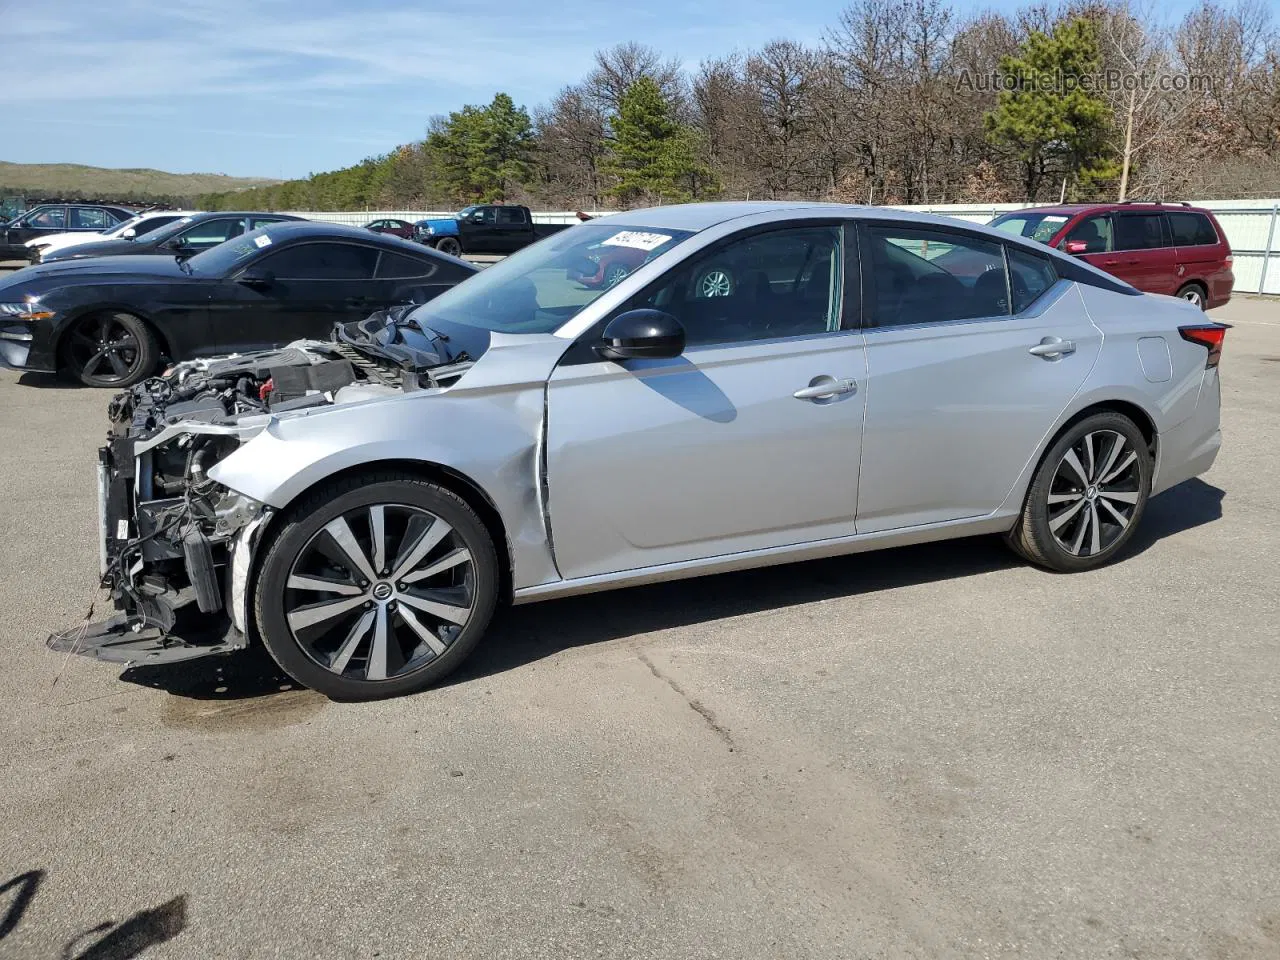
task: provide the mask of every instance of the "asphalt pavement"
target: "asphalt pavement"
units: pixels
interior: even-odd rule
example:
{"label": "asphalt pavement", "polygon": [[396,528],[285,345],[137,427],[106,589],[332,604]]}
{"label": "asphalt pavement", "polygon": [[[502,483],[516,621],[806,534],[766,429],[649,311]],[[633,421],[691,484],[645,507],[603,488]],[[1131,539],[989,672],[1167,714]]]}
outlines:
{"label": "asphalt pavement", "polygon": [[1023,566],[991,538],[950,542],[539,604],[505,612],[464,672],[442,688],[391,702],[343,705],[295,688],[259,655],[131,672],[46,650],[44,635],[104,611],[96,580],[93,451],[104,435],[107,393],[0,371],[0,575],[6,612],[0,623],[0,957],[25,960],[155,958],[879,958],[1274,958],[1280,955],[1280,537],[1280,304],[1240,298],[1213,316],[1233,323],[1223,359],[1225,445],[1213,471],[1152,501],[1130,554],[1102,571],[1062,577]]}

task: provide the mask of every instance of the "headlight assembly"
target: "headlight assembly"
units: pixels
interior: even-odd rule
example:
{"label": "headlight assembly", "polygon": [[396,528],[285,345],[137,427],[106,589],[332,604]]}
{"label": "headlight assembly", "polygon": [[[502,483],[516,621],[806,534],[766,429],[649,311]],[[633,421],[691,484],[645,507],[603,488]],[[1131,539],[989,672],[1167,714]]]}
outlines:
{"label": "headlight assembly", "polygon": [[56,316],[55,312],[44,306],[34,297],[30,297],[20,302],[0,302],[0,319],[13,319],[31,321],[50,319]]}

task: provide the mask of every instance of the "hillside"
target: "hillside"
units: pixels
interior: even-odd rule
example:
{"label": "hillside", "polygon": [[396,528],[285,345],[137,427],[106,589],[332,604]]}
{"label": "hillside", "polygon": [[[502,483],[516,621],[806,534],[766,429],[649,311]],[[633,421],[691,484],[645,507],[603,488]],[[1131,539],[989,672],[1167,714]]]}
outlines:
{"label": "hillside", "polygon": [[112,169],[73,164],[19,164],[0,161],[0,195],[20,194],[125,200],[193,198],[202,194],[237,190],[272,185],[281,181],[268,178],[248,178],[209,173],[177,174],[151,169]]}

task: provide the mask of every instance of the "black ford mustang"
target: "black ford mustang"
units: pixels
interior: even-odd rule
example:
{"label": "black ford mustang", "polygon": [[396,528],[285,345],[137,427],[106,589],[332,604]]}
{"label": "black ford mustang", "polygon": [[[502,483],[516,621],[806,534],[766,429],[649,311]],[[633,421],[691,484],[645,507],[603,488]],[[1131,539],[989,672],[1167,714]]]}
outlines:
{"label": "black ford mustang", "polygon": [[91,386],[126,386],[154,373],[161,361],[268,348],[304,338],[327,336],[334,323],[366,318],[371,312],[404,303],[425,302],[476,272],[471,265],[399,238],[337,225],[302,221],[270,224],[191,257],[112,256],[26,267],[0,282],[0,367],[43,372],[65,370]]}

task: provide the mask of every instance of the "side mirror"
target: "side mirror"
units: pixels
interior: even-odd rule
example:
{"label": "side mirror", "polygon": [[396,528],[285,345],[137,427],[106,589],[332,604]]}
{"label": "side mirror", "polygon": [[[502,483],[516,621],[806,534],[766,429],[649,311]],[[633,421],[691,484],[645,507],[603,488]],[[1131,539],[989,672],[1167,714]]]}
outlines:
{"label": "side mirror", "polygon": [[130,227],[123,231],[121,235],[123,239],[129,240],[133,240],[137,237],[137,232],[135,228]]}
{"label": "side mirror", "polygon": [[659,310],[645,308],[628,311],[616,317],[606,326],[601,340],[594,348],[598,355],[607,360],[636,359],[657,359],[678,357],[684,351],[686,339],[683,327],[675,317]]}
{"label": "side mirror", "polygon": [[1072,255],[1080,255],[1086,253],[1089,245],[1084,241],[1080,240],[1066,240],[1063,246],[1064,251]]}
{"label": "side mirror", "polygon": [[254,289],[267,289],[274,283],[274,276],[272,272],[263,268],[248,267],[236,278],[238,283]]}

